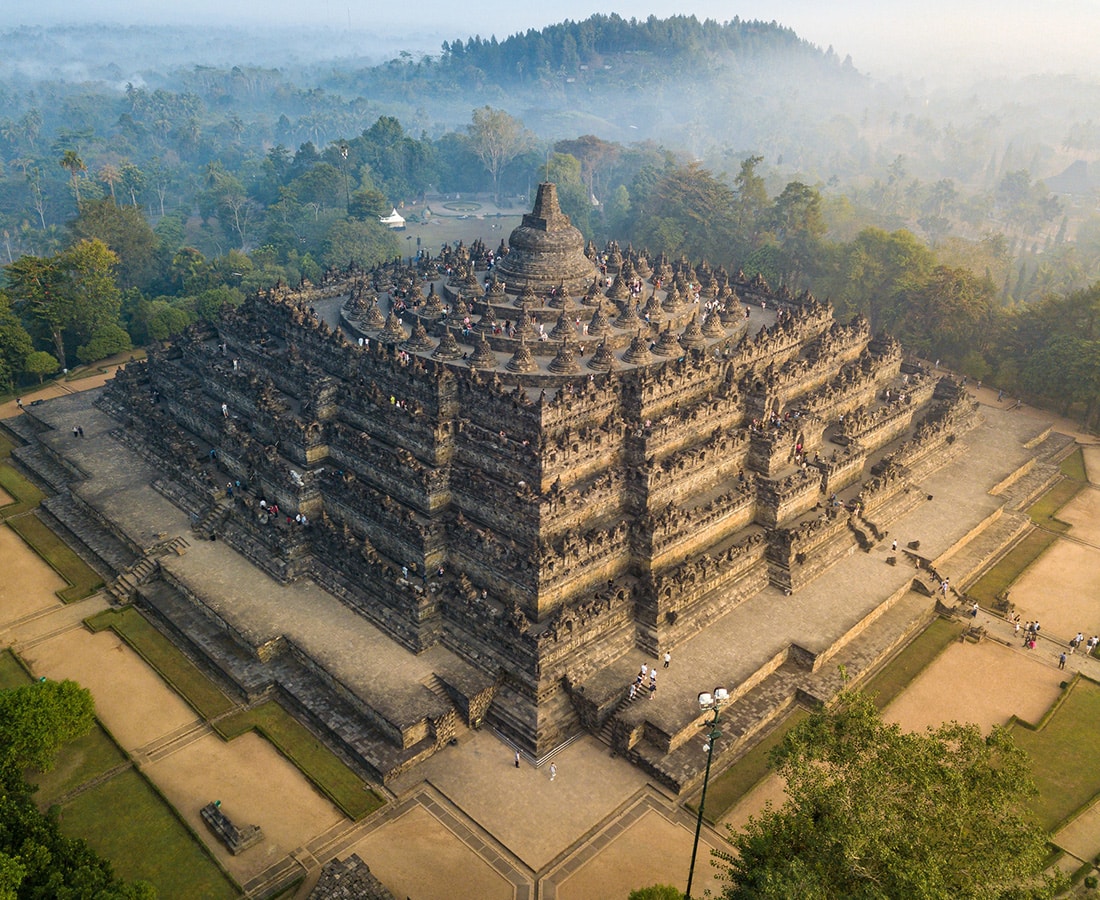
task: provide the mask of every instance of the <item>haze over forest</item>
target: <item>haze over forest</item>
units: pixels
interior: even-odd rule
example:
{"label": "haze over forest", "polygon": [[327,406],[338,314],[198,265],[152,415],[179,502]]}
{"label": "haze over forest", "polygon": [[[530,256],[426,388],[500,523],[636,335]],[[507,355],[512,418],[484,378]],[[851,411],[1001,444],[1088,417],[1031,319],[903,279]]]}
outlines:
{"label": "haze over forest", "polygon": [[[671,2],[627,4],[616,13],[592,15],[569,0],[548,10],[490,0],[473,8],[435,2],[414,6],[201,2],[151,10],[108,0],[73,6],[45,0],[20,7],[0,37],[0,225],[10,307],[36,349],[57,362],[160,336],[276,280],[315,279],[325,266],[377,262],[404,249],[376,218],[405,203],[415,216],[441,194],[505,196],[522,205],[544,177],[558,182],[563,206],[587,238],[698,259],[831,299],[841,316],[858,313],[897,333],[910,347],[1037,399],[1053,398],[1093,419],[1100,408],[1100,342],[1095,334],[1100,278],[1100,73],[1084,42],[1100,31],[1100,12],[1092,0],[926,3],[725,2],[696,0],[689,13]],[[34,319],[32,259],[72,272],[75,253],[98,239],[118,258],[101,257],[119,291],[105,317],[77,317],[65,327]],[[37,371],[0,345],[2,380],[12,383]],[[1055,383],[1045,373],[1053,365],[1067,375]]]}
{"label": "haze over forest", "polygon": [[[682,14],[725,21],[737,16],[746,20],[777,21],[823,49],[831,45],[843,56],[851,54],[858,69],[878,77],[901,74],[926,79],[971,77],[976,74],[1099,72],[1092,39],[1100,30],[1100,10],[1094,0],[1054,0],[1040,4],[1024,0],[1006,0],[993,6],[983,0],[893,0],[840,0],[831,4],[806,0],[694,0],[687,4],[673,0],[629,0],[615,4],[611,10],[625,18],[665,17]],[[309,5],[278,0],[245,0],[229,5],[210,0],[196,0],[187,4],[136,4],[130,0],[95,0],[75,5],[63,0],[42,0],[6,11],[5,18],[11,25],[112,23],[147,25],[168,24],[210,27],[243,26],[269,29],[310,27],[325,30],[335,43],[329,45],[334,57],[357,51],[383,59],[402,50],[436,52],[442,40],[478,35],[502,40],[508,35],[570,19],[579,22],[598,10],[586,0],[562,0],[547,6],[488,0],[473,7],[437,0],[415,4],[367,4],[350,0],[323,0]],[[283,48],[251,44],[241,46],[236,58],[216,58],[221,43],[214,41],[208,58],[192,61],[278,64]]]}

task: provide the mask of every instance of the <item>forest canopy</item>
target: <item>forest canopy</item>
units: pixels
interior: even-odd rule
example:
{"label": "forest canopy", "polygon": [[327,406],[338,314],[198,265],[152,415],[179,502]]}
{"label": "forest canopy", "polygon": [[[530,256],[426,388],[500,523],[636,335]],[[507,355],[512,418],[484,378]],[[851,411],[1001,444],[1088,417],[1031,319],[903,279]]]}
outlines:
{"label": "forest canopy", "polygon": [[[859,313],[901,338],[908,347],[1004,389],[1097,420],[1096,347],[1089,314],[1100,277],[1100,215],[1095,214],[1096,189],[1080,161],[1100,150],[1100,135],[1078,111],[1100,105],[1100,86],[1073,79],[1030,79],[1015,85],[984,85],[978,104],[874,82],[828,48],[821,51],[777,23],[599,15],[506,37],[458,37],[434,55],[405,53],[377,65],[351,59],[281,65],[276,47],[262,56],[275,62],[226,64],[188,64],[198,33],[72,26],[1,31],[0,210],[5,276],[0,299],[0,378],[10,389],[104,354],[162,338],[263,286],[318,279],[327,266],[370,265],[397,256],[404,247],[377,220],[392,208],[453,194],[509,197],[524,206],[543,177],[557,180],[564,209],[588,238],[703,260],[830,300],[842,317]],[[32,63],[48,54],[65,54],[84,78],[57,79]],[[160,40],[164,63],[133,70],[129,58],[147,60]]]}

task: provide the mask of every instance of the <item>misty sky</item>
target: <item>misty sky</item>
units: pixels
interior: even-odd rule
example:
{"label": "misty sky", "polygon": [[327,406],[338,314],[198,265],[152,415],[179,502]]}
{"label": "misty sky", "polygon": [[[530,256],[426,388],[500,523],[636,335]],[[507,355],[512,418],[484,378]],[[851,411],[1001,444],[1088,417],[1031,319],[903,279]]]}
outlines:
{"label": "misty sky", "polygon": [[[620,0],[596,5],[592,0],[558,0],[544,4],[515,0],[480,0],[474,4],[450,0],[422,0],[416,3],[368,2],[361,0],[234,0],[192,0],[170,4],[160,0],[24,0],[5,10],[8,24],[99,21],[134,23],[244,24],[289,25],[308,23],[334,28],[398,33],[409,49],[438,49],[438,35],[497,37],[567,19],[582,20],[596,11],[641,18],[686,13],[722,21],[734,18],[773,20],[793,28],[799,35],[824,48],[830,45],[842,56],[850,53],[858,69],[874,75],[925,75],[934,81],[947,68],[966,75],[1082,71],[1096,73],[1099,67],[1087,44],[1100,36],[1100,0],[796,0]],[[417,45],[417,33],[432,37]]]}

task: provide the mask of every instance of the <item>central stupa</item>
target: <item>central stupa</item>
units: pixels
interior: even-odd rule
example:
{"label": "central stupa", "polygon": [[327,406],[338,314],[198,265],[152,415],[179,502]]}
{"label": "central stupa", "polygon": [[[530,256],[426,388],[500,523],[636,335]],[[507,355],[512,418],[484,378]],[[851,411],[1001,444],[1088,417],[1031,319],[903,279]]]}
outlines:
{"label": "central stupa", "polygon": [[522,294],[528,287],[541,297],[555,288],[562,288],[566,295],[583,294],[597,275],[594,264],[584,254],[584,237],[559,206],[555,183],[541,183],[532,211],[524,215],[521,225],[514,229],[508,241],[509,251],[496,267],[495,272],[509,293]]}

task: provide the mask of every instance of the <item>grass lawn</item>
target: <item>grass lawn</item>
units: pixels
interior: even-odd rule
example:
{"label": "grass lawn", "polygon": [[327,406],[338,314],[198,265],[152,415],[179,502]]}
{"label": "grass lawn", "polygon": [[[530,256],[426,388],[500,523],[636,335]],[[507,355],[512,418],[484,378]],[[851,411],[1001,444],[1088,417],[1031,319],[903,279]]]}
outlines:
{"label": "grass lawn", "polygon": [[255,729],[268,740],[285,756],[327,797],[352,820],[359,820],[383,805],[384,801],[375,794],[363,780],[350,769],[307,729],[298,722],[277,703],[270,701],[248,710],[243,710],[214,723],[215,730],[227,741]]}
{"label": "grass lawn", "polygon": [[69,586],[55,593],[63,602],[69,603],[84,599],[104,587],[103,579],[89,566],[57,535],[33,514],[7,518],[7,524],[49,565],[64,579],[68,582]]}
{"label": "grass lawn", "polygon": [[109,628],[113,630],[147,662],[190,705],[203,717],[209,720],[232,710],[235,704],[174,645],[132,606],[119,610],[106,610],[86,620],[86,625],[96,632]]}
{"label": "grass lawn", "polygon": [[1056,518],[1056,513],[1070,501],[1087,483],[1082,450],[1079,448],[1063,461],[1059,469],[1063,478],[1040,496],[1027,510],[1029,516],[1036,525],[1060,532],[1068,531],[1070,525]]}
{"label": "grass lawn", "polygon": [[97,722],[89,733],[64,745],[58,753],[54,766],[48,773],[27,772],[27,782],[38,787],[35,799],[40,809],[45,809],[69,792],[127,762],[128,758]]}
{"label": "grass lawn", "polygon": [[83,837],[96,852],[110,860],[117,874],[127,880],[143,879],[155,885],[160,900],[216,900],[240,897],[240,891],[161,797],[135,769],[129,769],[78,796],[61,808],[61,828],[67,835]]}
{"label": "grass lawn", "polygon": [[[0,518],[9,518],[36,508],[45,495],[7,462],[0,462],[0,486],[13,498],[12,502],[0,507]],[[11,444],[6,441],[0,448],[0,458],[5,458],[10,454]]]}
{"label": "grass lawn", "polygon": [[871,696],[877,708],[882,710],[906,688],[916,677],[923,670],[967,629],[965,621],[936,617],[932,622],[867,681],[860,686],[860,690]]}
{"label": "grass lawn", "polygon": [[1052,830],[1092,799],[1100,790],[1100,742],[1096,738],[1096,723],[1100,717],[1100,685],[1084,678],[1075,681],[1053,713],[1033,730],[1016,721],[1012,726],[1012,735],[1017,744],[1030,754],[1034,778],[1040,790],[1033,805],[1043,828]]}
{"label": "grass lawn", "polygon": [[967,594],[980,602],[982,606],[989,607],[1011,587],[1025,570],[1057,539],[1057,535],[1051,531],[1038,529],[1032,531],[1023,538],[1003,557],[973,584],[967,588]]}
{"label": "grass lawn", "polygon": [[21,686],[31,683],[32,678],[23,667],[10,649],[0,652],[0,689],[7,689]]}
{"label": "grass lawn", "polygon": [[[296,721],[278,703],[270,702],[249,710],[243,710],[212,723],[215,729],[226,741],[253,729],[266,738],[286,757],[326,796],[351,819],[358,820],[383,805],[383,801],[352,771],[310,732]],[[208,722],[234,709],[235,704],[180,651],[132,606],[118,610],[106,610],[85,621],[94,632],[111,628],[145,660]]]}
{"label": "grass lawn", "polygon": [[1083,452],[1082,448],[1078,447],[1075,451],[1062,462],[1060,469],[1061,473],[1067,478],[1084,483],[1088,481],[1087,473],[1084,461]]}
{"label": "grass lawn", "polygon": [[991,606],[1056,539],[1057,535],[1067,531],[1070,526],[1055,516],[1080,490],[1087,482],[1082,452],[1080,447],[1063,462],[1060,469],[1064,478],[1039,497],[1026,511],[1038,529],[1028,534],[976,582],[967,589],[968,594],[985,606]]}

